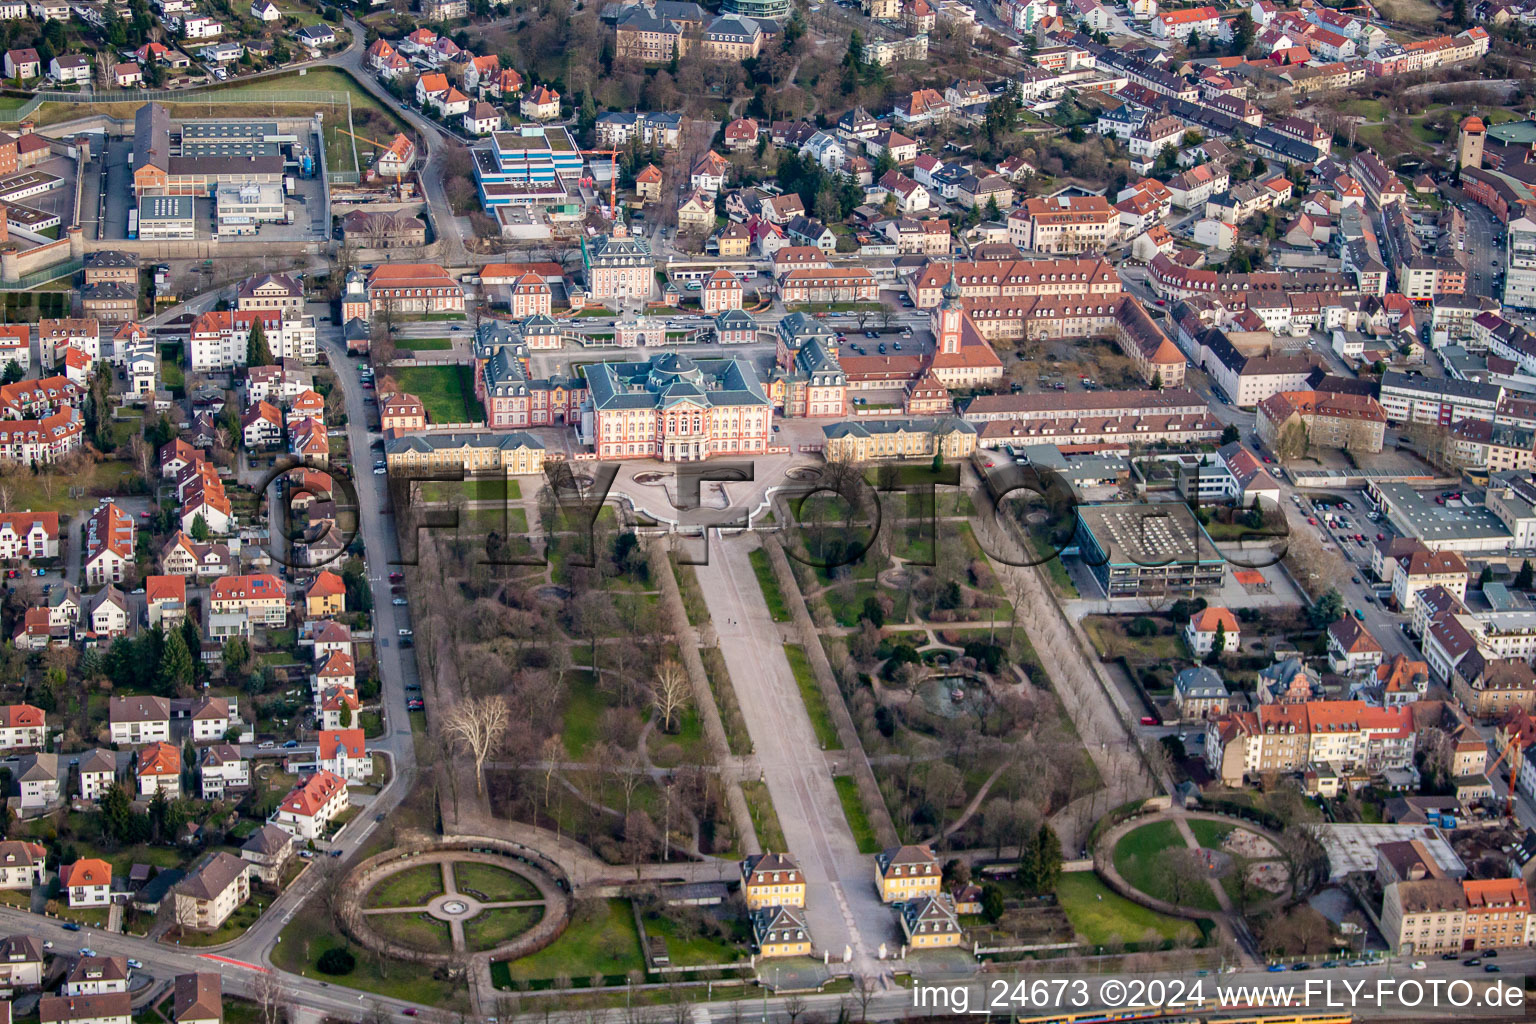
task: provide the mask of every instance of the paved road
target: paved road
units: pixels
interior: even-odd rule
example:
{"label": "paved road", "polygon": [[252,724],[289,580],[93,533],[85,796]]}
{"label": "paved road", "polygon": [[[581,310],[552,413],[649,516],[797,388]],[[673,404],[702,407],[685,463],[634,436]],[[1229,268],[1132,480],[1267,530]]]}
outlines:
{"label": "paved road", "polygon": [[432,208],[435,229],[442,243],[439,263],[451,267],[462,266],[472,261],[465,245],[461,225],[453,215],[443,187],[443,158],[446,147],[459,144],[457,137],[419,112],[405,106],[381,85],[365,65],[366,51],[362,41],[367,30],[349,15],[344,15],[344,24],[352,32],[353,44],[346,50],[329,58],[325,62],[348,69],[368,92],[391,108],[416,131],[419,141],[426,148],[426,158],[417,168],[428,202]]}
{"label": "paved road", "polygon": [[749,560],[750,541],[747,537],[717,538],[711,542],[709,562],[696,570],[735,690],[787,844],[804,871],[807,884],[807,917],[816,951],[830,950],[837,959],[851,946],[855,975],[873,976],[881,972],[877,958],[880,946],[897,942],[894,913],[880,902],[873,883],[873,857],[859,852],[823,758],[816,754],[819,745],[782,646],[782,626],[773,622]]}

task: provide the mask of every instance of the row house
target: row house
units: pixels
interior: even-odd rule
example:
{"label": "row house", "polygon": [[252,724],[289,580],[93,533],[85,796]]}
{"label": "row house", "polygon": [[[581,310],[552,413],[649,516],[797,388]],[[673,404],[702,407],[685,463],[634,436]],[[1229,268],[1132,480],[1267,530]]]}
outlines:
{"label": "row house", "polygon": [[1315,701],[1263,704],[1253,710],[1219,715],[1208,722],[1206,732],[1206,760],[1211,773],[1225,785],[1240,786],[1246,777],[1272,773],[1290,773],[1325,764],[1342,773],[1362,770],[1373,774],[1411,766],[1416,737],[1411,707],[1378,707],[1363,701]]}

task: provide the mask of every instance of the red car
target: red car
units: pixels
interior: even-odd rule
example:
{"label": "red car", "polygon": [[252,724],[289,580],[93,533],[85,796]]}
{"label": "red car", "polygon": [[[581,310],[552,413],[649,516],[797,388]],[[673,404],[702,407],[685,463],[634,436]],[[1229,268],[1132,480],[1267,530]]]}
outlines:
{"label": "red car", "polygon": [[1376,537],[1377,541],[1383,541],[1386,539],[1385,534],[1379,532]]}
{"label": "red car", "polygon": [[1157,718],[1150,716],[1142,716],[1139,722],[1143,725],[1147,725],[1154,726],[1159,724]]}
{"label": "red car", "polygon": [[424,709],[423,701],[419,699],[413,699],[407,703],[408,710],[413,711],[418,711]]}
{"label": "red car", "polygon": [[401,582],[404,578],[402,573],[398,572],[391,572],[388,577],[390,582]]}

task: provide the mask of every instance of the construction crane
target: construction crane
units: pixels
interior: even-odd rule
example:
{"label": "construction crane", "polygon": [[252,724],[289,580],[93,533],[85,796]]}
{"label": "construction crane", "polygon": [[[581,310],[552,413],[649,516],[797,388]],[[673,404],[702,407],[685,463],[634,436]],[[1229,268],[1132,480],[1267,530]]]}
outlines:
{"label": "construction crane", "polygon": [[619,151],[611,150],[580,150],[581,155],[585,156],[596,155],[606,155],[610,157],[610,211],[615,221],[619,218],[616,201],[616,190],[617,182],[616,161]]}
{"label": "construction crane", "polygon": [[1508,756],[1509,788],[1505,812],[1507,818],[1514,818],[1514,809],[1518,776],[1521,767],[1523,756],[1522,743],[1524,738],[1518,730],[1508,740],[1489,770],[1488,775],[1496,778],[1496,771]]}
{"label": "construction crane", "polygon": [[[349,130],[337,127],[337,131],[341,134],[347,135],[353,139],[382,150],[389,150],[390,146],[385,144],[379,143],[369,138],[357,135]],[[397,170],[395,174],[397,186],[401,183],[401,173]]]}

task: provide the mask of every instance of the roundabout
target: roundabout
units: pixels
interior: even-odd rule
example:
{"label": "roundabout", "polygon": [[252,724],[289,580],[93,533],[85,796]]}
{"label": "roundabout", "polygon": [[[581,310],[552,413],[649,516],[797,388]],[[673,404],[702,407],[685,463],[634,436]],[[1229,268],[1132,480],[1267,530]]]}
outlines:
{"label": "roundabout", "polygon": [[351,938],[368,948],[415,962],[445,965],[460,962],[465,954],[492,953],[505,959],[528,954],[557,938],[569,917],[568,883],[558,869],[530,850],[502,848],[492,840],[446,840],[434,846],[403,848],[380,854],[358,866],[347,879],[341,917]]}

